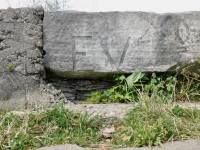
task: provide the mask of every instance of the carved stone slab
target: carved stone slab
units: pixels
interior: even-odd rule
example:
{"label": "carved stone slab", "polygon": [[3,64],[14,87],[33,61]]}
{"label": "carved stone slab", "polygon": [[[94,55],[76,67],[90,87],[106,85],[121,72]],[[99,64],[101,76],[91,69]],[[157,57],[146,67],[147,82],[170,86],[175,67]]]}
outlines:
{"label": "carved stone slab", "polygon": [[44,49],[46,52],[44,59],[45,66],[50,76],[59,76],[67,78],[92,78],[104,76],[111,73],[131,73],[135,70],[139,69],[145,72],[154,71],[163,72],[177,65],[185,63],[192,59],[196,59],[200,57],[200,12],[192,12],[172,14],[162,14],[139,12],[109,12],[91,13],[71,11],[64,11],[62,12],[45,12],[43,25],[44,39]]}

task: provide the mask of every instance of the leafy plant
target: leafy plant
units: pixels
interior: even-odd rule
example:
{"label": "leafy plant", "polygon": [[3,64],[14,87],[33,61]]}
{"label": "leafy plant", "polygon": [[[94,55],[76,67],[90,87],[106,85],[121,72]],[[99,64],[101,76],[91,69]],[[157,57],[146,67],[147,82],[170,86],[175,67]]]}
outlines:
{"label": "leafy plant", "polygon": [[97,92],[92,92],[92,94],[91,98],[88,99],[87,102],[94,103],[98,103],[102,102],[105,103],[120,102],[120,103],[136,101],[137,99],[137,92],[138,88],[135,87],[140,87],[141,89],[141,83],[137,83],[140,81],[143,79],[144,79],[145,74],[140,71],[136,71],[130,75],[127,77],[126,77],[123,75],[119,76],[119,75],[114,76],[114,78],[117,83],[116,85],[109,89],[103,92],[95,91]]}
{"label": "leafy plant", "polygon": [[[136,71],[127,77],[123,75],[120,76],[118,75],[115,76],[116,85],[109,89],[102,92],[96,92],[98,91],[93,92],[91,97],[86,101],[93,103],[93,102],[98,103],[122,102],[123,103],[129,102],[138,101],[139,97],[138,96],[144,93],[149,97],[156,99],[161,99],[164,101],[172,102],[173,101],[183,101],[200,100],[200,96],[199,92],[200,86],[200,74],[197,68],[195,72],[190,70],[193,65],[192,61],[183,67],[176,67],[176,73],[169,73],[159,74],[158,76],[154,73],[148,78],[149,74],[145,74],[140,71]],[[198,63],[200,63],[200,59],[199,61]]]}
{"label": "leafy plant", "polygon": [[150,82],[144,85],[144,92],[149,93],[149,97],[150,96],[157,99],[157,98],[167,101],[171,100],[175,97],[174,96],[175,93],[174,93],[177,80],[175,77],[171,76],[167,77],[168,78],[157,77],[155,73],[153,73],[151,78]]}
{"label": "leafy plant", "polygon": [[134,72],[129,76],[126,78],[124,78],[126,81],[128,88],[130,89],[134,86],[136,86],[136,83],[139,81],[141,81],[139,80],[143,78],[145,74],[140,71],[136,71]]}
{"label": "leafy plant", "polygon": [[115,76],[115,80],[117,83],[116,85],[109,89],[104,91],[105,92],[92,92],[92,96],[86,101],[94,103],[93,102],[97,103],[102,102],[104,103],[109,102],[120,102],[124,103],[125,102],[129,102],[138,101],[138,95],[143,92],[148,94],[148,96],[155,98],[160,98],[166,101],[172,100],[174,98],[175,94],[175,88],[177,80],[175,77],[171,76],[165,78],[163,77],[157,77],[155,73],[152,74],[151,78],[148,78],[145,74],[140,71],[136,71],[127,77],[123,75],[119,76]]}

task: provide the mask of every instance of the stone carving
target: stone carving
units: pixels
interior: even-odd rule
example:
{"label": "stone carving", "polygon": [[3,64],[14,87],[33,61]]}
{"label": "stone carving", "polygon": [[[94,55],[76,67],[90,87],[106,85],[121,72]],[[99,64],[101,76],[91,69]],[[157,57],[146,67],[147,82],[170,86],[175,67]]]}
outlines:
{"label": "stone carving", "polygon": [[194,12],[171,14],[162,14],[138,12],[106,12],[96,13],[76,12],[66,11],[64,12],[45,12],[44,25],[44,50],[48,53],[44,57],[44,64],[46,68],[53,77],[58,76],[69,78],[97,78],[112,73],[130,73],[137,69],[139,69],[145,72],[154,71],[163,72],[175,66],[200,57],[200,52],[197,48],[200,46],[199,39],[199,35],[200,27],[198,27],[200,14],[199,12]]}

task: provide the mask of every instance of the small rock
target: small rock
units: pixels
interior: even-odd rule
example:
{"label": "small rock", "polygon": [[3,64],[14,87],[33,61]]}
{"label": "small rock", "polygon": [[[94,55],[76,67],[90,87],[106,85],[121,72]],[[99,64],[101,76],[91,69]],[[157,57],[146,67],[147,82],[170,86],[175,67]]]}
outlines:
{"label": "small rock", "polygon": [[116,131],[115,130],[114,126],[110,127],[106,127],[99,132],[106,138],[110,138],[112,133]]}

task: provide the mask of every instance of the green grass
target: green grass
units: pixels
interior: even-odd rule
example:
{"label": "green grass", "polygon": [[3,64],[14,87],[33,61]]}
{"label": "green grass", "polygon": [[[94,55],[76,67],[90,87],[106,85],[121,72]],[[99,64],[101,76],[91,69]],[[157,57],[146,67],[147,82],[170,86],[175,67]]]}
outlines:
{"label": "green grass", "polygon": [[65,109],[63,105],[59,105],[52,109],[47,109],[42,112],[34,113],[27,112],[22,115],[17,115],[7,112],[0,112],[0,149],[5,150],[9,149],[16,150],[20,150],[35,149],[44,146],[63,144],[77,144],[83,147],[97,147],[102,144],[107,145],[107,147],[134,147],[158,145],[162,146],[162,143],[172,140],[195,138],[200,137],[200,110],[183,108],[177,105],[173,106],[171,104],[158,100],[154,100],[142,97],[144,101],[139,101],[132,110],[128,112],[126,116],[121,120],[115,120],[109,124],[115,126],[115,132],[111,133],[111,137],[108,139],[98,132],[106,125],[105,119],[97,116],[90,120],[88,114],[82,115],[73,113],[69,110]]}
{"label": "green grass", "polygon": [[[200,75],[196,73],[190,72],[185,69],[178,71],[176,75],[159,77],[154,73],[149,77],[139,71],[136,72],[127,77],[123,76],[124,75],[116,77],[117,85],[103,92],[94,92],[91,98],[88,99],[88,102],[97,103],[101,102],[105,103],[114,102],[136,102],[136,104],[131,111],[127,112],[126,116],[121,120],[113,118],[106,119],[98,116],[91,119],[87,114],[83,115],[74,113],[68,110],[61,104],[52,109],[47,109],[34,113],[28,111],[22,115],[17,115],[11,112],[0,112],[0,150],[21,150],[34,149],[45,146],[64,144],[76,144],[83,147],[97,147],[102,144],[110,148],[119,147],[134,147],[158,145],[162,147],[162,143],[172,140],[176,140],[194,138],[200,138],[200,110],[196,109],[183,108],[178,105],[173,106],[174,101],[180,100],[185,101],[200,100],[199,87],[200,89]],[[104,136],[100,131],[102,131],[106,125],[114,126],[114,132],[110,133],[109,138]]]}
{"label": "green grass", "polygon": [[188,109],[180,107],[179,105],[173,106],[171,104],[163,103],[163,101],[156,101],[148,100],[141,103],[141,102],[134,108],[129,112],[127,114],[123,121],[122,126],[119,126],[119,130],[115,133],[118,135],[114,135],[115,139],[114,144],[118,144],[123,143],[123,145],[128,146],[136,147],[157,145],[162,146],[162,143],[172,140],[176,140],[200,137],[200,110],[194,109]]}
{"label": "green grass", "polygon": [[87,114],[85,115],[75,114],[66,109],[62,106],[58,106],[51,110],[46,110],[42,113],[32,114],[27,113],[19,116],[12,113],[0,113],[0,149],[4,149],[23,150],[33,148],[38,148],[43,146],[60,144],[73,143],[77,144],[81,146],[86,147],[92,144],[97,143],[101,140],[101,136],[99,134],[98,136],[99,124],[98,120],[94,121],[93,119],[89,120]]}

